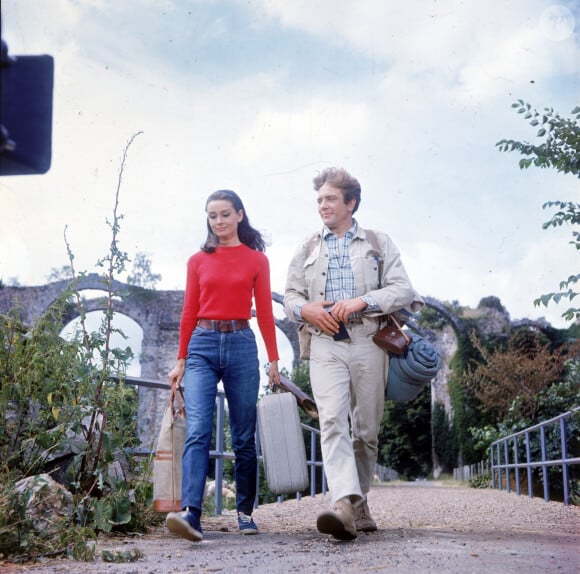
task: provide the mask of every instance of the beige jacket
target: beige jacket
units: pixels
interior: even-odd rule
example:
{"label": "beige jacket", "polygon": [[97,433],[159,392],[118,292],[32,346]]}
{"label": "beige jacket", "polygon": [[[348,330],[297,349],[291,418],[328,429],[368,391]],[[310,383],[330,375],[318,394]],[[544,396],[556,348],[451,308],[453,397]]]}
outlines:
{"label": "beige jacket", "polygon": [[[350,245],[350,259],[355,281],[356,296],[370,295],[380,308],[380,311],[363,313],[363,322],[368,324],[369,334],[376,332],[378,317],[404,308],[413,313],[419,311],[424,304],[422,299],[415,291],[403,266],[398,249],[386,233],[375,232],[381,251],[376,250],[367,237],[365,230],[358,226],[358,230]],[[287,316],[294,321],[298,320],[294,311],[304,303],[324,300],[329,257],[327,244],[322,238],[322,231],[305,239],[297,249],[289,266],[285,290],[284,309]],[[314,334],[319,334],[319,330],[311,326],[310,331]],[[382,271],[379,284],[379,269]]]}

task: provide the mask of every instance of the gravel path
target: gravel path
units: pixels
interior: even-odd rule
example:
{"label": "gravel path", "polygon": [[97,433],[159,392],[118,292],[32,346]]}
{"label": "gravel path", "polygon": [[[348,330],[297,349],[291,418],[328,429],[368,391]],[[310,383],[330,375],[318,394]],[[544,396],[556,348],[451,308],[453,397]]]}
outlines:
{"label": "gravel path", "polygon": [[[354,542],[340,542],[317,532],[315,526],[317,514],[331,505],[330,498],[322,495],[262,506],[253,514],[261,532],[258,536],[240,536],[237,531],[234,512],[226,511],[221,517],[203,517],[202,522],[205,535],[203,542],[195,544],[175,537],[162,528],[157,528],[150,534],[134,538],[104,537],[97,542],[97,561],[90,563],[56,560],[40,565],[13,566],[0,563],[0,571],[10,573],[30,572],[91,574],[108,572],[132,574],[209,573],[313,573],[320,574],[373,572],[446,573],[488,573],[493,570],[503,573],[542,573],[577,574],[580,570],[580,508],[499,491],[472,489],[447,483],[417,482],[374,486],[369,496],[369,505],[379,528],[378,532],[360,535]],[[134,563],[113,564],[100,561],[101,550],[124,551],[138,548],[145,556]]]}

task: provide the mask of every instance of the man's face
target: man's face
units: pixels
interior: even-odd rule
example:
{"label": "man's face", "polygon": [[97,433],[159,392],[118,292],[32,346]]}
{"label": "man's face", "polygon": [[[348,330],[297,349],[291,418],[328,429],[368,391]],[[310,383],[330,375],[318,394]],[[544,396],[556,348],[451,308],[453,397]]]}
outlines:
{"label": "man's face", "polygon": [[323,222],[329,229],[335,233],[343,233],[351,227],[352,223],[352,214],[356,201],[354,198],[348,203],[344,203],[344,192],[339,188],[335,187],[328,183],[324,183],[318,191],[318,210]]}

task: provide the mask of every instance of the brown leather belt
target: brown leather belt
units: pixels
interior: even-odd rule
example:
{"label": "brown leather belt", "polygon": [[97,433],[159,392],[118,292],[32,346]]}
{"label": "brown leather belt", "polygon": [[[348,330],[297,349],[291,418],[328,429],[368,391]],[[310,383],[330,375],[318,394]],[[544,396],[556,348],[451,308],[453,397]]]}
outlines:
{"label": "brown leather belt", "polygon": [[249,320],[215,320],[199,319],[197,325],[202,328],[224,333],[229,333],[238,331],[244,329],[249,328]]}

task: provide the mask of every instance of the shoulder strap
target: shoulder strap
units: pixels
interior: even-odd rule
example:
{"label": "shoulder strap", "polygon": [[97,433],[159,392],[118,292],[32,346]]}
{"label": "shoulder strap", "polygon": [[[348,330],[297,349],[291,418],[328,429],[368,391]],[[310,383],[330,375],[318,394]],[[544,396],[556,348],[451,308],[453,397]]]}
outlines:
{"label": "shoulder strap", "polygon": [[377,251],[380,252],[381,250],[378,238],[376,233],[372,230],[368,229],[364,229],[367,238],[372,247]]}
{"label": "shoulder strap", "polygon": [[[381,253],[381,249],[379,241],[376,233],[372,230],[368,229],[364,229],[367,238],[372,247],[379,253]],[[378,283],[380,289],[382,285],[383,258],[382,255],[378,261]]]}

